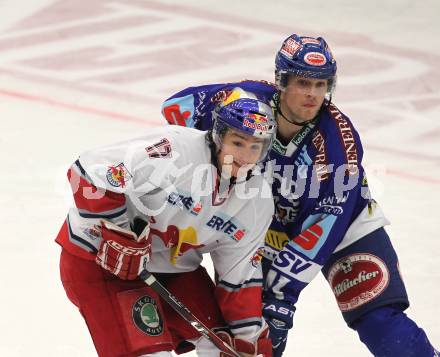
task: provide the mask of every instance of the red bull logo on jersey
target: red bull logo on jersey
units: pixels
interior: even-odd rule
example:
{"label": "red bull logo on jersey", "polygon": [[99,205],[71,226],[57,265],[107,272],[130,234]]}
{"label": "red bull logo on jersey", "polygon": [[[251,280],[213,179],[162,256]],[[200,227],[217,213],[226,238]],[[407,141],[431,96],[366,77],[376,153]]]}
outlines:
{"label": "red bull logo on jersey", "polygon": [[257,267],[260,265],[263,257],[263,252],[264,248],[263,247],[259,247],[261,248],[258,248],[254,255],[251,257],[250,261],[252,266],[256,268]]}
{"label": "red bull logo on jersey", "polygon": [[184,229],[177,227],[173,225],[167,226],[167,231],[165,232],[160,231],[154,228],[150,229],[152,234],[159,237],[162,241],[165,247],[170,248],[170,262],[174,265],[176,264],[178,257],[182,256],[186,251],[203,247],[204,245],[198,243],[197,233],[194,227],[190,226]]}
{"label": "red bull logo on jersey", "polygon": [[210,228],[223,233],[228,237],[238,242],[246,235],[246,230],[236,219],[224,217],[213,215],[210,220],[205,224]]}
{"label": "red bull logo on jersey", "polygon": [[111,186],[117,187],[121,187],[123,188],[126,186],[126,182],[130,180],[132,176],[126,168],[123,163],[121,163],[115,166],[110,166],[107,172],[106,177]]}

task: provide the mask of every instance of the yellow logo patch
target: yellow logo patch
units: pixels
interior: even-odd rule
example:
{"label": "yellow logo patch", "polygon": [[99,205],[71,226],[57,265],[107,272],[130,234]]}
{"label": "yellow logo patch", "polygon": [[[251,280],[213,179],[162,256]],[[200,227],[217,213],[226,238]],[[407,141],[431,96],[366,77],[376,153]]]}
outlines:
{"label": "yellow logo patch", "polygon": [[289,239],[286,233],[273,230],[268,230],[265,237],[265,241],[267,245],[278,250],[278,251],[283,249],[286,244],[288,243]]}

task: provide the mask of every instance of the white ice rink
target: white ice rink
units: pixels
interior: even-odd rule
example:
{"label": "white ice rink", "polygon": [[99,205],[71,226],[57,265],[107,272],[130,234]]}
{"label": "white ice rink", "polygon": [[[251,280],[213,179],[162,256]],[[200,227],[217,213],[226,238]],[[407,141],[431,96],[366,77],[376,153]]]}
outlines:
{"label": "white ice rink", "polygon": [[[198,1],[84,0],[0,0],[0,161],[4,174],[0,174],[1,202],[0,267],[0,357],[90,357],[96,355],[86,327],[77,310],[67,299],[58,277],[59,248],[54,239],[66,215],[70,197],[65,171],[83,150],[137,136],[164,122],[160,115],[160,102],[178,89],[206,82],[232,81],[247,78],[271,79],[275,53],[284,38],[292,32],[324,36],[331,46],[339,64],[339,81],[334,99],[339,108],[351,116],[363,139],[367,172],[376,197],[393,224],[388,229],[400,258],[400,264],[412,305],[408,313],[425,330],[433,343],[440,347],[440,226],[439,222],[440,186],[440,4],[438,0],[309,1],[285,0]],[[355,333],[346,328],[327,282],[320,276],[301,294],[285,357],[324,356],[370,356]]]}

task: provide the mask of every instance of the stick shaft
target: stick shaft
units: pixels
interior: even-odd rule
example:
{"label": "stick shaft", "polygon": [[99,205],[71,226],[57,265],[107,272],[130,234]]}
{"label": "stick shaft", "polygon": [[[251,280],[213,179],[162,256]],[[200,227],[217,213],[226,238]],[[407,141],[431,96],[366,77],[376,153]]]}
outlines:
{"label": "stick shaft", "polygon": [[140,273],[140,278],[148,285],[179,314],[195,329],[202,335],[213,343],[218,348],[223,352],[234,357],[242,357],[233,348],[221,339],[192,313],[187,307],[162,285],[151,273],[145,270]]}

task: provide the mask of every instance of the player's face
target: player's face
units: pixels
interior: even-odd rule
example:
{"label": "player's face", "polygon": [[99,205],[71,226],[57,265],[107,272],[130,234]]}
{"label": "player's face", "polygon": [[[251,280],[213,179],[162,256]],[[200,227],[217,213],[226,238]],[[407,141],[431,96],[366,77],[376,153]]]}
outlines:
{"label": "player's face", "polygon": [[264,147],[264,139],[258,138],[236,131],[232,129],[228,129],[222,139],[222,146],[220,151],[218,154],[218,160],[223,172],[226,170],[230,170],[231,176],[238,177],[246,175],[249,170],[253,168],[253,167],[260,158]]}
{"label": "player's face", "polygon": [[324,79],[307,78],[296,76],[290,76],[285,90],[281,92],[280,103],[282,112],[288,117],[290,116],[294,118],[298,121],[304,122],[313,119],[317,114],[325,98],[328,88],[328,81]]}

